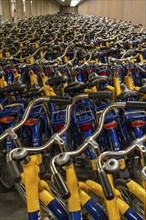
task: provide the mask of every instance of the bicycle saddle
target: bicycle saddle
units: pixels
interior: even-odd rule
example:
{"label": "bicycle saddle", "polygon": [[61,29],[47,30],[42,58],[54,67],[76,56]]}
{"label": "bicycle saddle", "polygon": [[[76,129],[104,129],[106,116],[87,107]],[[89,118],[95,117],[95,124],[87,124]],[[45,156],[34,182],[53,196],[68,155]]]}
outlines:
{"label": "bicycle saddle", "polygon": [[26,84],[23,84],[20,76],[16,77],[13,83],[3,88],[3,92],[15,92],[19,91],[20,92],[27,88]]}
{"label": "bicycle saddle", "polygon": [[95,86],[99,85],[103,83],[107,83],[109,79],[108,78],[107,76],[99,76],[94,72],[93,71],[90,75],[90,80],[88,80],[88,83],[92,85],[90,86]]}
{"label": "bicycle saddle", "polygon": [[124,99],[131,98],[135,98],[139,96],[139,92],[134,90],[129,89],[126,85],[127,84],[122,83],[121,86],[122,92],[116,97],[119,99],[126,100]]}
{"label": "bicycle saddle", "polygon": [[83,82],[78,82],[74,81],[70,83],[70,86],[69,84],[66,88],[65,86],[64,92],[67,93],[75,93],[81,91],[87,87],[85,83]]}
{"label": "bicycle saddle", "polygon": [[143,86],[140,87],[139,92],[146,94],[146,79],[143,79]]}
{"label": "bicycle saddle", "polygon": [[35,96],[40,95],[43,89],[38,87],[38,85],[36,82],[32,87],[21,95],[22,98],[27,98]]}
{"label": "bicycle saddle", "polygon": [[67,79],[64,75],[63,77],[59,71],[56,71],[53,78],[47,80],[46,85],[54,86],[55,85],[59,85],[66,82],[67,80]]}

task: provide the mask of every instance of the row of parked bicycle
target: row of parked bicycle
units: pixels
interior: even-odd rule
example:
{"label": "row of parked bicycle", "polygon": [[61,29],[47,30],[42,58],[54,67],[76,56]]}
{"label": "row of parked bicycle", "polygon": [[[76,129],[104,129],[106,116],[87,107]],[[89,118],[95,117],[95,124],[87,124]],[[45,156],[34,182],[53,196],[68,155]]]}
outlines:
{"label": "row of parked bicycle", "polygon": [[[87,16],[70,14],[64,15],[58,14],[21,19],[16,23],[9,21],[2,24],[0,35],[0,140],[0,192],[6,192],[12,189],[14,185],[27,204],[28,220],[49,219],[70,220],[93,219],[107,219],[111,220],[126,219],[144,219],[146,214],[146,150],[145,146],[146,116],[145,111],[146,105],[145,101],[146,95],[146,34],[144,27],[139,31],[135,31],[142,25],[135,25],[130,22],[119,21],[103,17]],[[43,207],[44,215],[40,211]],[[91,172],[89,178],[87,172]],[[91,165],[87,166],[89,160]],[[83,167],[80,160],[84,163]]]}

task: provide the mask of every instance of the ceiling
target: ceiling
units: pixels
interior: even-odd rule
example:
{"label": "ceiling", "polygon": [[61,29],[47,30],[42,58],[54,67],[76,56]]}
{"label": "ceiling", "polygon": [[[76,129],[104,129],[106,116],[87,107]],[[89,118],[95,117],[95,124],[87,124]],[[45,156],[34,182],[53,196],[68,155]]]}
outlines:
{"label": "ceiling", "polygon": [[70,6],[70,4],[71,0],[65,0],[65,2],[62,2],[62,0],[54,0],[63,6]]}
{"label": "ceiling", "polygon": [[[52,0],[61,6],[70,6],[71,0],[65,0],[65,2],[62,2],[62,0]],[[86,0],[82,0],[78,3],[80,4]]]}

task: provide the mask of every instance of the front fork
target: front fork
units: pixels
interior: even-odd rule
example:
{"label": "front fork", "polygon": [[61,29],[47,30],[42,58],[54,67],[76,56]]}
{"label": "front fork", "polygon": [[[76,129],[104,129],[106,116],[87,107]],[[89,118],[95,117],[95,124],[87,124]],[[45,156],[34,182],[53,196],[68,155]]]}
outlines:
{"label": "front fork", "polygon": [[68,200],[69,219],[70,220],[82,220],[82,216],[81,209],[79,193],[78,188],[78,182],[75,171],[73,163],[70,163],[72,164],[66,166],[66,179],[67,185],[71,195],[69,199]]}
{"label": "front fork", "polygon": [[31,220],[43,220],[43,218],[41,216],[40,210],[39,195],[38,190],[39,184],[39,180],[38,176],[39,170],[38,163],[39,155],[37,155],[38,157],[35,156],[34,158],[32,155],[29,162],[28,160],[26,164],[22,164],[23,170],[22,178],[22,182],[25,186],[26,196],[27,205],[28,215],[28,219]]}
{"label": "front fork", "polygon": [[44,220],[43,215],[41,211],[40,204],[39,200],[42,201],[57,218],[59,220],[67,220],[68,218],[67,214],[64,210],[63,208],[58,201],[54,198],[48,185],[45,181],[40,180],[39,176],[39,166],[42,162],[42,156],[41,154],[37,154],[30,157],[28,162],[22,163],[23,170],[22,177],[22,182],[25,186],[26,196],[28,215],[28,219],[31,220]]}
{"label": "front fork", "polygon": [[96,220],[106,220],[108,219],[106,214],[103,211],[101,207],[97,204],[95,202],[86,192],[87,190],[86,184],[80,182],[80,183],[78,182],[73,164],[71,162],[71,164],[66,166],[66,179],[67,185],[69,189],[71,195],[69,199],[68,200],[69,218],[69,220],[82,220],[81,206]]}

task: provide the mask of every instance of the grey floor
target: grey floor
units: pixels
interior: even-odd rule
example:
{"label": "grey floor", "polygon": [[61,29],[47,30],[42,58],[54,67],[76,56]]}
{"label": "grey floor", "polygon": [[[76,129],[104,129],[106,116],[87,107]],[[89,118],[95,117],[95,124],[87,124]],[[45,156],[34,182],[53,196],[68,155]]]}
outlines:
{"label": "grey floor", "polygon": [[27,220],[27,213],[26,206],[24,202],[19,195],[16,190],[12,190],[11,192],[7,193],[0,194],[0,220]]}

